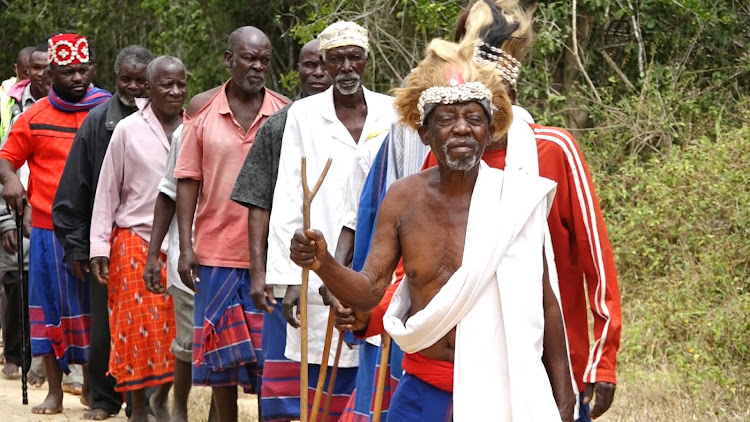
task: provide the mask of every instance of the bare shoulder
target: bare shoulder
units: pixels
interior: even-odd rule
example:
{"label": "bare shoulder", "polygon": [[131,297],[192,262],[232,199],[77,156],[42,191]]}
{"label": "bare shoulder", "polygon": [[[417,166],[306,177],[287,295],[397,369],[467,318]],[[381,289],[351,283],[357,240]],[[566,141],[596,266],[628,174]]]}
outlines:
{"label": "bare shoulder", "polygon": [[216,87],[210,89],[201,93],[195,95],[190,101],[186,110],[187,116],[193,116],[204,107],[213,97],[224,85],[223,84]]}
{"label": "bare shoulder", "polygon": [[430,178],[432,177],[433,169],[429,169],[406,177],[396,181],[389,187],[385,197],[383,207],[387,205],[394,208],[399,209],[403,207],[411,207],[417,202],[419,202],[428,185]]}

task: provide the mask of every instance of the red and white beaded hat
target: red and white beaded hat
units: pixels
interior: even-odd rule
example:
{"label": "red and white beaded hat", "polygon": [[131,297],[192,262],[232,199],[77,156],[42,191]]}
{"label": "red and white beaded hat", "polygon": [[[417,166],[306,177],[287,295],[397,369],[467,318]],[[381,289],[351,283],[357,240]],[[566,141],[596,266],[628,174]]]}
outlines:
{"label": "red and white beaded hat", "polygon": [[48,42],[48,57],[49,63],[53,63],[57,65],[64,66],[74,64],[79,64],[88,63],[90,58],[88,41],[85,37],[77,34],[69,33],[56,35],[50,38]]}

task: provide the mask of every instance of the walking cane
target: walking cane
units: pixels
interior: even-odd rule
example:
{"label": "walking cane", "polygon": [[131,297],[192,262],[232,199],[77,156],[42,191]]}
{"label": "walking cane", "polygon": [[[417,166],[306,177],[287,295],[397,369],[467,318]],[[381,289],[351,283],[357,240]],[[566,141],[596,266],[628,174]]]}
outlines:
{"label": "walking cane", "polygon": [[[308,318],[307,299],[309,276],[309,268],[303,268],[302,277],[302,283],[300,297],[301,341],[300,407],[300,412],[301,422],[308,422],[308,417],[307,409],[308,403],[307,389],[308,387]],[[307,180],[306,156],[301,157],[301,172],[303,192],[303,229],[307,231],[310,227],[310,206],[313,199],[317,193],[331,165],[332,159],[329,158],[322,173],[319,178],[312,191],[309,190]]]}
{"label": "walking cane", "polygon": [[[21,334],[22,342],[21,351],[22,355],[21,360],[22,401],[23,405],[28,405],[28,396],[27,373],[28,367],[27,354],[28,308],[26,304],[24,289],[28,282],[24,269],[23,226],[23,216],[16,212],[16,224],[17,234],[16,232],[18,246],[17,255],[17,266],[19,277],[20,286],[19,291],[21,306],[20,305],[21,321]],[[12,212],[9,205],[7,207],[8,212]],[[24,197],[23,202],[24,209],[26,201]]]}
{"label": "walking cane", "polygon": [[386,332],[382,336],[380,368],[379,369],[375,397],[373,407],[373,422],[380,422],[383,397],[386,377],[388,370],[388,362],[391,343],[390,337]]}
{"label": "walking cane", "polygon": [[328,367],[328,361],[332,340],[332,332],[333,334],[335,316],[333,307],[330,307],[326,333],[322,357],[321,366],[315,392],[311,414],[311,422],[316,422],[320,406],[322,391],[325,385],[325,381]]}
{"label": "walking cane", "polygon": [[338,341],[334,362],[328,386],[322,422],[326,422],[328,419],[329,411],[334,391],[337,375],[339,363],[344,336],[344,332],[340,331]]}

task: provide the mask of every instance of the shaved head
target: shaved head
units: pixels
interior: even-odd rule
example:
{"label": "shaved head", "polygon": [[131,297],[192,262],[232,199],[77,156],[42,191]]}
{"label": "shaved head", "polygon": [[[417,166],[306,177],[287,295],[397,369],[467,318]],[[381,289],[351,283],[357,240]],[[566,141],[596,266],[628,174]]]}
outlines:
{"label": "shaved head", "polygon": [[266,34],[256,27],[250,26],[245,26],[236,29],[229,35],[227,47],[229,51],[233,52],[242,47],[243,44],[248,43],[260,46],[270,46],[270,41]]}
{"label": "shaved head", "polygon": [[35,48],[34,46],[25,47],[19,51],[16,57],[16,61],[14,64],[14,71],[19,81],[24,80],[29,78],[28,70],[28,66],[30,55],[34,52]]}
{"label": "shaved head", "polygon": [[262,31],[255,27],[247,26],[237,29],[229,35],[228,48],[224,55],[225,63],[230,70],[232,85],[248,94],[257,94],[264,88],[266,79],[270,71],[272,52],[270,40]]}
{"label": "shaved head", "polygon": [[174,67],[177,68],[185,69],[183,62],[178,58],[168,55],[164,55],[156,58],[149,62],[146,69],[146,79],[150,84],[154,84],[159,75],[162,70]]}
{"label": "shaved head", "polygon": [[305,44],[302,48],[300,52],[300,62],[303,55],[310,54],[316,54],[316,55],[320,54],[320,47],[319,49],[320,44],[318,39],[313,39]]}

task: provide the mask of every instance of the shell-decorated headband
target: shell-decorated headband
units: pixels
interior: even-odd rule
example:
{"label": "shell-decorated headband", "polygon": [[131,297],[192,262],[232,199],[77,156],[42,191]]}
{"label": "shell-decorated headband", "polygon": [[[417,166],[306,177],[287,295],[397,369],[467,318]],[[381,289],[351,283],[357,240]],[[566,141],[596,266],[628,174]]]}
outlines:
{"label": "shell-decorated headband", "polygon": [[519,75],[521,64],[518,60],[508,53],[501,49],[487,44],[481,41],[477,41],[474,52],[474,60],[478,62],[486,63],[494,66],[499,75],[512,87],[515,87]]}
{"label": "shell-decorated headband", "polygon": [[489,106],[483,104],[491,118],[494,107],[491,105],[493,97],[492,91],[482,83],[477,81],[464,83],[456,78],[452,78],[449,82],[451,86],[433,86],[423,91],[420,96],[417,106],[420,116],[420,120],[419,124],[423,124],[426,116],[425,107],[431,104],[452,104],[466,102],[473,100],[483,102],[484,99]]}

